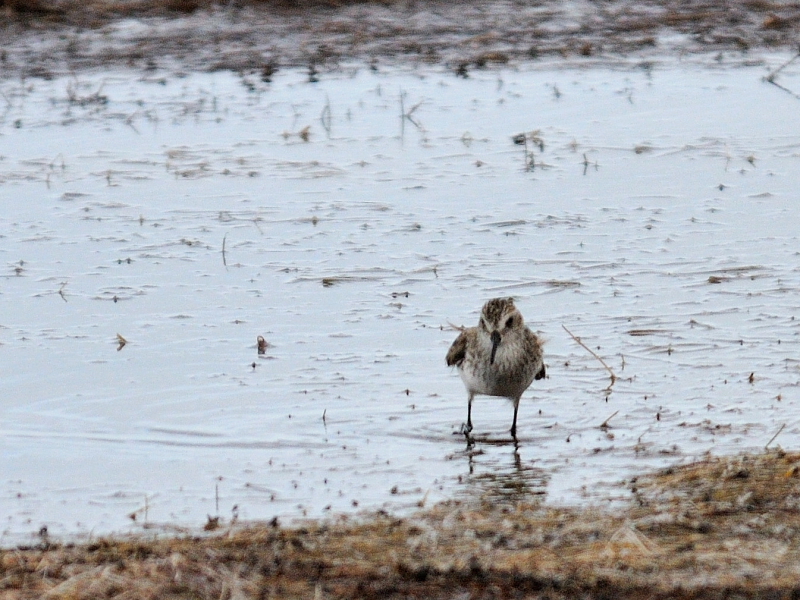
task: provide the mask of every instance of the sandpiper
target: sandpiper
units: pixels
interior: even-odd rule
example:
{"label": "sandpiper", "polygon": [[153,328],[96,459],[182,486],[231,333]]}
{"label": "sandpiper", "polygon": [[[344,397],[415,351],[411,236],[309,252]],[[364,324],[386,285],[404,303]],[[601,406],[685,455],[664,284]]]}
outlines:
{"label": "sandpiper", "polygon": [[462,426],[462,432],[468,437],[472,429],[471,416],[471,407],[474,396],[478,394],[508,398],[514,403],[514,415],[510,433],[516,440],[516,425],[519,402],[522,395],[534,380],[545,378],[545,366],[543,362],[542,344],[536,335],[525,325],[523,317],[514,304],[513,298],[496,298],[490,300],[483,306],[478,326],[464,329],[451,346],[446,357],[447,366],[457,366],[468,393],[468,417],[466,425]]}

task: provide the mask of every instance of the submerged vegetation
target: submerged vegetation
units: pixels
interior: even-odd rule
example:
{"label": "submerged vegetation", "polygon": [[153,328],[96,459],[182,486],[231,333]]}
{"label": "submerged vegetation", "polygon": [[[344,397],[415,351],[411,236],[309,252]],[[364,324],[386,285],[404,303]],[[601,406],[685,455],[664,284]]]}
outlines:
{"label": "submerged vegetation", "polygon": [[365,517],[311,521],[283,528],[277,521],[216,529],[206,537],[102,539],[79,545],[51,544],[44,535],[39,546],[6,550],[0,553],[0,598],[15,598],[357,598],[509,598],[518,596],[549,598],[768,598],[796,597],[800,559],[800,454],[772,450],[763,454],[716,458],[671,468],[629,482],[633,496],[630,507],[619,511],[551,507],[528,494],[445,502],[406,519],[380,513]]}

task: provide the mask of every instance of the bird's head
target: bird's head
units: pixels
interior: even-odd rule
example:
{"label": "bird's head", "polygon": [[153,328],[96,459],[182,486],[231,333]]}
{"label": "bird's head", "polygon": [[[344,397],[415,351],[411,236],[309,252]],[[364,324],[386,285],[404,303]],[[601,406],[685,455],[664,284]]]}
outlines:
{"label": "bird's head", "polygon": [[479,324],[479,328],[489,336],[492,344],[490,359],[490,364],[494,363],[496,352],[504,337],[524,328],[524,319],[514,304],[513,298],[496,298],[489,301],[483,306]]}

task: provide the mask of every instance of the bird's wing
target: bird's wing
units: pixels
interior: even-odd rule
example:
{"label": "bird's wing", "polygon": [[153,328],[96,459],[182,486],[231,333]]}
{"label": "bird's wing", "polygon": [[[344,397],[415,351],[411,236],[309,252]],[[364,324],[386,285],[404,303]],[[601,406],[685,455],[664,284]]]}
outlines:
{"label": "bird's wing", "polygon": [[448,366],[452,366],[454,365],[459,366],[463,361],[466,354],[467,339],[466,330],[458,336],[449,349],[445,359]]}
{"label": "bird's wing", "polygon": [[541,367],[537,372],[534,377],[535,380],[540,380],[546,377],[546,368],[542,360],[542,354],[543,356],[542,348],[543,342],[529,329],[527,329],[526,334],[527,349],[535,359],[537,362],[541,362]]}

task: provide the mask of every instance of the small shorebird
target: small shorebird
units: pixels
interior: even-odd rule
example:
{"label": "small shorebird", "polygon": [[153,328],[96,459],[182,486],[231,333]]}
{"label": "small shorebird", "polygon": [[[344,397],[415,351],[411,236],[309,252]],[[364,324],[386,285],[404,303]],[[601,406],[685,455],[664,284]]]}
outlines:
{"label": "small shorebird", "polygon": [[471,406],[475,394],[505,397],[514,403],[514,416],[510,433],[516,440],[516,425],[519,402],[522,395],[532,382],[545,377],[545,367],[543,361],[542,344],[538,338],[525,324],[522,316],[515,306],[512,298],[496,298],[489,301],[483,306],[478,326],[463,329],[448,351],[446,361],[448,366],[457,366],[468,393],[468,417],[466,425],[462,427],[462,432],[468,436],[472,429],[471,416]]}

